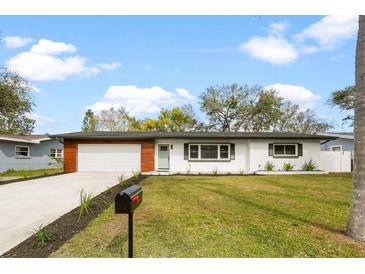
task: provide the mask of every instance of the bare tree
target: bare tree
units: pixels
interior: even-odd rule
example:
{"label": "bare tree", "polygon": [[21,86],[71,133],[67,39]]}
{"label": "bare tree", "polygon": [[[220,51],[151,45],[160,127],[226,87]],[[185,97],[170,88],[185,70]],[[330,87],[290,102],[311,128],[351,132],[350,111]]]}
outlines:
{"label": "bare tree", "polygon": [[355,78],[355,97],[354,112],[355,116],[354,129],[355,138],[354,151],[354,161],[353,184],[350,211],[347,229],[347,233],[356,239],[365,241],[365,15],[359,15],[359,26],[356,51]]}
{"label": "bare tree", "polygon": [[101,111],[99,115],[98,114],[96,118],[97,122],[97,127],[96,125],[97,130],[106,131],[128,131],[130,127],[131,118],[128,113],[124,107],[114,108],[113,107],[109,109]]}

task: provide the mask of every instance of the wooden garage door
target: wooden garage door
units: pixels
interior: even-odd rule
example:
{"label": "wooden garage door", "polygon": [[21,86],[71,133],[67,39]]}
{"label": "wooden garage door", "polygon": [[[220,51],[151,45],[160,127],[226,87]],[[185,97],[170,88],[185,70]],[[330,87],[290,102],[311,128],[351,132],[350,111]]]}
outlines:
{"label": "wooden garage door", "polygon": [[140,171],[141,149],[141,144],[78,144],[78,171],[106,171],[123,172]]}

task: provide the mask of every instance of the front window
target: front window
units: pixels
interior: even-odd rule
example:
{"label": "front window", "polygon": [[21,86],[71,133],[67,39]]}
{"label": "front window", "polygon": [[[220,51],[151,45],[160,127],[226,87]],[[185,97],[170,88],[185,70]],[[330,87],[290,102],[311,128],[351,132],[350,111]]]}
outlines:
{"label": "front window", "polygon": [[51,149],[50,152],[50,157],[53,158],[63,158],[63,150],[61,149]]}
{"label": "front window", "polygon": [[29,158],[29,146],[16,146],[15,149],[15,154],[16,158]]}
{"label": "front window", "polygon": [[223,159],[229,159],[229,145],[220,145],[220,158]]}
{"label": "front window", "polygon": [[218,145],[202,145],[200,146],[201,154],[201,159],[218,159]]}
{"label": "front window", "polygon": [[190,152],[189,150],[190,159],[199,159],[199,145],[190,145]]}
{"label": "front window", "polygon": [[298,155],[297,150],[297,144],[274,144],[273,146],[274,152],[274,156],[284,157],[285,156],[296,156]]}
{"label": "front window", "polygon": [[189,147],[189,160],[202,160],[200,161],[209,160],[229,160],[230,154],[230,145],[228,144],[190,144]]}

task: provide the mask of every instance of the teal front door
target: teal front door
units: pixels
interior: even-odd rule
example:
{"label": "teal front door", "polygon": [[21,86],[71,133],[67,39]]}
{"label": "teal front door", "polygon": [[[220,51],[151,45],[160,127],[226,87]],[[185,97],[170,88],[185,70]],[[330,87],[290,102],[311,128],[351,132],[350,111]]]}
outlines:
{"label": "teal front door", "polygon": [[169,169],[169,145],[167,144],[159,144],[158,147],[158,170],[164,171],[168,171]]}

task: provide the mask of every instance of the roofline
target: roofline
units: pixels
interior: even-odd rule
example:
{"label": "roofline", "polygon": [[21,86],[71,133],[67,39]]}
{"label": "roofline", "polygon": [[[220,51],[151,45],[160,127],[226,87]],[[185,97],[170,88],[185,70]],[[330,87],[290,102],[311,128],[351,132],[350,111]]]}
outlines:
{"label": "roofline", "polygon": [[7,141],[15,142],[28,143],[33,144],[31,143],[38,144],[43,141],[50,140],[52,139],[50,138],[44,138],[36,140],[28,140],[20,139],[9,137],[0,137],[0,140]]}
{"label": "roofline", "polygon": [[288,140],[292,139],[315,140],[333,140],[338,138],[334,136],[322,135],[314,135],[308,134],[308,136],[257,136],[259,135],[253,136],[231,135],[225,136],[203,136],[199,135],[195,136],[186,134],[188,136],[180,135],[176,134],[176,136],[171,135],[163,136],[154,136],[152,133],[151,136],[145,135],[141,131],[141,136],[113,136],[77,135],[68,135],[71,133],[49,135],[49,137],[55,139],[62,140],[66,139],[73,140],[98,140],[102,139],[117,140],[143,140],[166,139],[200,139],[204,138],[215,139],[281,139]]}
{"label": "roofline", "polygon": [[[323,135],[328,136],[332,136],[333,137],[345,139],[354,140],[354,135],[350,135],[335,133],[322,133],[324,134]],[[319,134],[320,135],[322,135],[323,134]]]}

